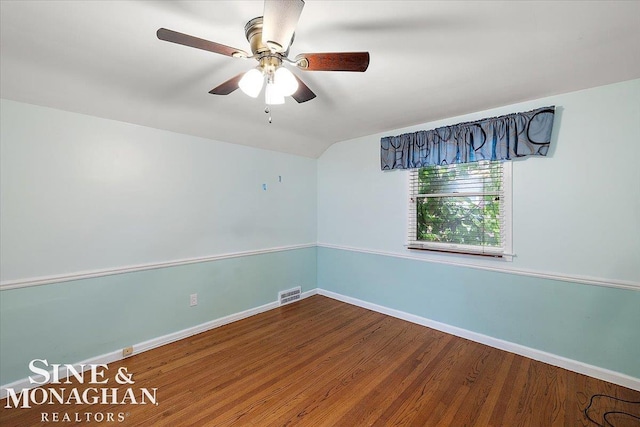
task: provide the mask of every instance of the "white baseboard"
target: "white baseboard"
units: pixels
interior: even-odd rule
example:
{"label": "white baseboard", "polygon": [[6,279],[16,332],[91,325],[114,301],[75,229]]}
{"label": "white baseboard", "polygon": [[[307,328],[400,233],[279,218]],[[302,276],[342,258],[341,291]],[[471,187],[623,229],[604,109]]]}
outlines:
{"label": "white baseboard", "polygon": [[404,320],[483,344],[555,366],[632,389],[640,392],[640,379],[621,373],[602,368],[525,346],[464,329],[379,305],[318,288],[317,293],[324,296]]}
{"label": "white baseboard", "polygon": [[[267,304],[229,315],[169,334],[149,340],[133,345],[133,351],[132,356],[188,337],[225,325],[275,308],[279,307],[278,300]],[[106,364],[124,359],[123,358],[121,349],[72,364],[79,370],[79,365]],[[34,385],[30,383],[29,378],[24,378],[5,385],[0,386],[0,399],[6,398],[8,388],[13,389],[17,393],[24,389],[34,388]],[[317,294],[317,288],[301,293],[301,299]],[[68,375],[65,368],[60,368],[58,375],[59,379],[65,379]],[[33,379],[37,379],[35,375]],[[42,377],[37,381],[41,381]]]}
{"label": "white baseboard", "polygon": [[[591,365],[539,350],[428,319],[423,317],[404,312],[318,288],[301,293],[301,299],[318,294],[347,303],[421,325],[532,359],[629,388],[640,392],[640,379],[624,374]],[[278,301],[270,303],[226,316],[179,331],[133,345],[133,355],[137,354],[231,323],[279,307]],[[121,350],[117,350],[76,363],[74,365],[106,364],[123,359]],[[8,388],[13,388],[16,392],[33,387],[28,378],[25,378],[0,387],[0,399],[6,398]],[[62,379],[67,377],[66,370],[61,369],[58,376]]]}

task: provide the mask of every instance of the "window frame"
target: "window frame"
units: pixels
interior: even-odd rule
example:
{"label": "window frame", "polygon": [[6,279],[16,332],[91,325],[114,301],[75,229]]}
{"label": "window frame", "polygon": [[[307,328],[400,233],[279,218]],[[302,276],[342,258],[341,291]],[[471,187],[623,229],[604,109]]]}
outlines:
{"label": "window frame", "polygon": [[[411,184],[414,179],[414,174],[419,173],[420,168],[409,170],[407,174],[407,187],[409,194],[408,201],[407,224],[406,228],[407,234],[407,249],[411,250],[426,251],[444,254],[493,257],[507,261],[513,261],[513,237],[512,228],[513,224],[512,197],[513,190],[512,177],[513,174],[511,161],[502,161],[502,193],[501,197],[503,218],[502,239],[503,246],[500,248],[486,246],[422,241],[416,239],[412,240],[411,237],[415,236],[417,223],[416,207],[417,203],[412,192]],[[412,222],[412,215],[416,222]]]}

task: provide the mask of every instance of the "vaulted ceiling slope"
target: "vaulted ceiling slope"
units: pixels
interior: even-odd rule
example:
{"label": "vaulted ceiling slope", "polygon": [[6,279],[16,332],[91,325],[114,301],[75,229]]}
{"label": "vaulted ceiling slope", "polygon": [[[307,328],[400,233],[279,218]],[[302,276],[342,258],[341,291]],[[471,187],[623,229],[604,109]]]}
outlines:
{"label": "vaulted ceiling slope", "polygon": [[337,1],[307,0],[299,22],[290,56],[305,52],[369,51],[372,59],[366,73],[293,71],[317,94],[317,98],[300,105],[288,97],[286,104],[272,107],[273,123],[269,125],[262,98],[252,99],[238,90],[227,96],[210,95],[207,91],[233,76],[254,66],[256,62],[228,57],[157,40],[156,29],[163,27],[249,51],[243,30],[246,22],[262,13],[263,1],[32,1],[0,1],[1,11],[1,94],[4,98],[224,141],[317,158],[335,142],[517,102],[640,77],[640,1],[522,1],[500,2],[478,1]]}

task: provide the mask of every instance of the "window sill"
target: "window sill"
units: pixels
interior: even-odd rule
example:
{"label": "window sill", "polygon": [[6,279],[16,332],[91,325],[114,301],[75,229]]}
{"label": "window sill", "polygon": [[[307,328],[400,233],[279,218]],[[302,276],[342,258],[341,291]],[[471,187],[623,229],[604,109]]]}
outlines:
{"label": "window sill", "polygon": [[512,261],[513,254],[508,254],[497,252],[484,252],[480,250],[475,250],[462,247],[439,247],[423,244],[413,244],[413,243],[406,246],[410,251],[418,251],[433,252],[443,254],[461,255],[483,257],[487,258],[500,259],[507,261]]}

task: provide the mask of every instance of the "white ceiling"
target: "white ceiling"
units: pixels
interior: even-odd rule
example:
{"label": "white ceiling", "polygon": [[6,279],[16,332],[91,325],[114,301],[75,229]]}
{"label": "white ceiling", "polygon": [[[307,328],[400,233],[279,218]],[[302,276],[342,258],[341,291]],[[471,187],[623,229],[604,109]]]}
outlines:
{"label": "white ceiling", "polygon": [[499,2],[477,1],[338,1],[306,0],[290,56],[305,52],[369,51],[372,59],[366,73],[293,71],[319,96],[301,105],[289,98],[284,106],[273,106],[273,123],[269,125],[261,96],[255,100],[238,91],[226,96],[209,95],[209,90],[238,73],[255,65],[254,60],[237,59],[157,40],[156,29],[163,27],[250,51],[244,32],[245,22],[262,14],[263,1],[0,1],[1,97],[213,139],[317,158],[334,142],[532,99],[640,77],[640,1],[513,1]]}

